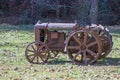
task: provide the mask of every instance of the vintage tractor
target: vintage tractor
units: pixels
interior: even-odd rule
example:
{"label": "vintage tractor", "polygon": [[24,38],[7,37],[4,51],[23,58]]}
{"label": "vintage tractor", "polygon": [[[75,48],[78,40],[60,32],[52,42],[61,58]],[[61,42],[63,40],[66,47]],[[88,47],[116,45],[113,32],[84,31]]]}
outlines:
{"label": "vintage tractor", "polygon": [[48,62],[49,58],[52,58],[57,56],[59,52],[66,53],[67,53],[69,57],[72,61],[72,62],[76,64],[80,64],[83,63],[87,65],[87,64],[91,64],[95,63],[98,59],[105,58],[110,52],[113,44],[112,39],[112,37],[109,32],[108,29],[103,27],[104,26],[98,25],[100,26],[95,25],[83,27],[81,27],[76,23],[45,23],[37,22],[34,29],[35,31],[35,41],[29,44],[26,48],[25,55],[28,61],[31,63],[39,64],[45,62],[43,63]]}

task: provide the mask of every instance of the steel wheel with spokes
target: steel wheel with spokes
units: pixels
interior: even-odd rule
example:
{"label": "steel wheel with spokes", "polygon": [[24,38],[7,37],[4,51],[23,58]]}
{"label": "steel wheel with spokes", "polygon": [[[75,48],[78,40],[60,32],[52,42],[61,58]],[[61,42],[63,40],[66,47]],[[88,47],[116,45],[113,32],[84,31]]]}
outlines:
{"label": "steel wheel with spokes", "polygon": [[113,44],[112,40],[112,36],[110,34],[106,29],[107,28],[101,29],[99,28],[98,30],[100,31],[99,34],[98,34],[101,39],[103,43],[104,47],[103,51],[99,58],[99,59],[104,58],[111,52]]}
{"label": "steel wheel with spokes", "polygon": [[82,62],[84,62],[84,64],[91,64],[98,60],[100,53],[101,55],[102,49],[102,42],[99,37],[95,32],[88,30],[79,30],[81,31],[74,32],[70,35],[69,40],[67,46],[67,52],[69,57],[74,63],[79,64]]}
{"label": "steel wheel with spokes", "polygon": [[46,44],[45,44],[42,42],[38,43],[40,44],[37,43],[37,45],[34,41],[33,43],[31,43],[26,47],[25,56],[27,60],[31,63],[39,64],[44,62],[48,62],[46,61],[48,60],[50,56],[49,49]]}

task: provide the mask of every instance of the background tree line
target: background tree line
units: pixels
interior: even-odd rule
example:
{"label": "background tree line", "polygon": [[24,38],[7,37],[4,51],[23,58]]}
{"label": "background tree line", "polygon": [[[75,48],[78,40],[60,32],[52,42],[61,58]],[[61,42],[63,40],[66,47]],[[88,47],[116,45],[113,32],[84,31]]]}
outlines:
{"label": "background tree line", "polygon": [[31,23],[33,24],[37,22],[37,20],[39,20],[49,22],[73,22],[77,21],[79,23],[85,25],[83,24],[97,23],[107,25],[119,25],[120,23],[120,0],[0,0],[0,23],[4,23],[19,24],[27,24]]}

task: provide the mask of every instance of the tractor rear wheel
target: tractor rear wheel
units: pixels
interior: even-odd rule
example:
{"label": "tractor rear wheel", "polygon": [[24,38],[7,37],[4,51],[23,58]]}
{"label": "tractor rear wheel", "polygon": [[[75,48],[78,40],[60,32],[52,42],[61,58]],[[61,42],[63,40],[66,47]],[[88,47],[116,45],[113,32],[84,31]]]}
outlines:
{"label": "tractor rear wheel", "polygon": [[70,35],[68,39],[69,39],[67,45],[67,53],[69,57],[73,62],[74,63],[79,64],[83,62],[85,63],[83,64],[89,65],[87,64],[91,64],[95,62],[96,62],[101,54],[103,45],[102,46],[102,42],[99,36],[99,35],[96,34],[96,32],[90,30],[84,29],[82,30],[80,30],[76,32],[74,32]]}

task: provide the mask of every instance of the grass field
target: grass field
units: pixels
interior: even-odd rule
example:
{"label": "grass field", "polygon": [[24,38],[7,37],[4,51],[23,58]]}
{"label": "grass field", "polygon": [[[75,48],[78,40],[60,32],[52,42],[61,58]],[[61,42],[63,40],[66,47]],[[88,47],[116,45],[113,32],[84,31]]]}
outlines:
{"label": "grass field", "polygon": [[6,24],[1,24],[0,27],[0,80],[120,80],[120,34],[118,29],[114,30],[111,27],[111,33],[113,36],[113,40],[114,44],[111,52],[107,57],[107,58],[101,60],[95,64],[93,65],[83,66],[85,65],[76,65],[72,64],[71,60],[68,58],[67,54],[59,54],[59,56],[54,61],[52,64],[43,64],[45,65],[37,64],[39,65],[34,64],[30,64],[26,59],[24,53],[25,55],[25,49],[28,44],[34,41],[34,38],[33,25],[15,26],[10,25]]}

